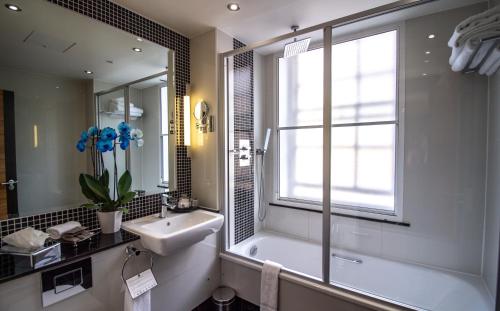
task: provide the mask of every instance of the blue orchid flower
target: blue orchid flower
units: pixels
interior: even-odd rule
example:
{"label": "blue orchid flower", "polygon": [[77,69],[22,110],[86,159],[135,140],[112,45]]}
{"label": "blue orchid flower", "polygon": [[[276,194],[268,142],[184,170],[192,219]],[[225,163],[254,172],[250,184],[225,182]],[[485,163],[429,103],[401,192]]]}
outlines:
{"label": "blue orchid flower", "polygon": [[100,138],[101,140],[108,141],[113,140],[117,138],[117,134],[115,130],[113,128],[107,127],[101,131]]}
{"label": "blue orchid flower", "polygon": [[124,122],[120,122],[118,126],[118,130],[120,134],[129,134],[131,130],[131,129],[128,123]]}
{"label": "blue orchid flower", "polygon": [[93,136],[97,136],[99,131],[97,127],[93,126],[89,128],[88,131],[88,136],[93,137]]}
{"label": "blue orchid flower", "polygon": [[86,148],[86,146],[85,141],[81,140],[79,140],[76,145],[77,150],[81,152],[84,152]]}
{"label": "blue orchid flower", "polygon": [[87,141],[89,137],[88,133],[86,131],[82,131],[81,135],[80,140],[84,142],[88,142]]}
{"label": "blue orchid flower", "polygon": [[102,139],[98,141],[97,140],[96,147],[98,151],[103,153],[108,151],[112,151],[114,147],[114,144],[112,140],[102,140]]}
{"label": "blue orchid flower", "polygon": [[130,144],[130,140],[126,139],[122,140],[120,143],[120,147],[122,150],[126,150],[129,146]]}

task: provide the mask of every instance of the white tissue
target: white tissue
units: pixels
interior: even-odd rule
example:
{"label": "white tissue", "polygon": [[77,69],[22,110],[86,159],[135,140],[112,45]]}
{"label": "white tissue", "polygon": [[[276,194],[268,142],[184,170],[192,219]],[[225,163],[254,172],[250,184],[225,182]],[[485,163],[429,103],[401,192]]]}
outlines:
{"label": "white tissue", "polygon": [[30,250],[39,248],[43,246],[45,241],[49,236],[48,234],[38,230],[36,230],[28,226],[27,228],[17,231],[4,237],[2,241],[8,244],[19,248],[26,249]]}

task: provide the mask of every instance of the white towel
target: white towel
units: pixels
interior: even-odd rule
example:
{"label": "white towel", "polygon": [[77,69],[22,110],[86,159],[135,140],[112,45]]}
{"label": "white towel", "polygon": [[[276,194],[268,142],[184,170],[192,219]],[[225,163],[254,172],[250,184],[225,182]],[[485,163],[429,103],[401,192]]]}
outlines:
{"label": "white towel", "polygon": [[479,70],[479,74],[485,74],[489,76],[490,76],[495,73],[498,69],[500,58],[500,46],[497,46],[490,54],[488,57],[481,66]]}
{"label": "white towel", "polygon": [[134,299],[133,300],[128,289],[126,288],[125,287],[124,296],[124,311],[150,311],[151,309],[151,291],[147,291]]}
{"label": "white towel", "polygon": [[76,221],[70,221],[63,224],[58,225],[48,228],[46,231],[52,239],[60,239],[63,234],[78,227],[82,227],[80,223]]}
{"label": "white towel", "polygon": [[500,18],[500,6],[496,6],[496,7],[475,15],[471,16],[460,23],[456,27],[453,34],[448,42],[448,46],[453,48],[456,44],[459,36],[465,34],[478,27],[480,27],[494,24],[499,22]]}
{"label": "white towel", "polygon": [[260,311],[277,311],[278,309],[279,278],[279,274],[282,266],[280,264],[267,260],[266,260],[263,266],[261,276]]}

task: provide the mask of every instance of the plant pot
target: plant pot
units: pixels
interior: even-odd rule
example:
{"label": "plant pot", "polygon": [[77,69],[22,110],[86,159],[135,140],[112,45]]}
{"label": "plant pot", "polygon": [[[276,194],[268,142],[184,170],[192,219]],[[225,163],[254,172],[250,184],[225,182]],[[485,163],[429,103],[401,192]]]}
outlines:
{"label": "plant pot", "polygon": [[105,234],[114,233],[119,231],[121,227],[122,221],[122,217],[123,213],[122,211],[108,212],[102,212],[98,211],[97,214],[100,226],[101,232]]}

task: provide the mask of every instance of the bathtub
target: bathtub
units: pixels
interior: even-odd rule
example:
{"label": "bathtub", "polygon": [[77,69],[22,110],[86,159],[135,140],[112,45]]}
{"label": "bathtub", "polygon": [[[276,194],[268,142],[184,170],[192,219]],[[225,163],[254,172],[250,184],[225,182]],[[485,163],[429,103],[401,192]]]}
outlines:
{"label": "bathtub", "polygon": [[[489,294],[482,279],[478,276],[474,275],[450,271],[363,255],[343,250],[332,249],[330,276],[333,284],[378,296],[413,307],[418,310],[461,311],[489,311],[494,309],[493,299]],[[281,235],[277,233],[263,231],[231,248],[231,252],[260,261],[269,260],[280,263],[287,269],[320,279],[322,274],[321,267],[322,250],[321,245],[310,242]]]}

